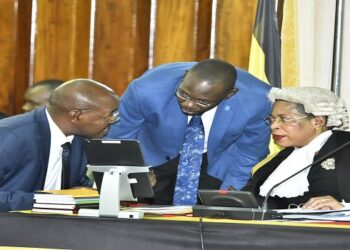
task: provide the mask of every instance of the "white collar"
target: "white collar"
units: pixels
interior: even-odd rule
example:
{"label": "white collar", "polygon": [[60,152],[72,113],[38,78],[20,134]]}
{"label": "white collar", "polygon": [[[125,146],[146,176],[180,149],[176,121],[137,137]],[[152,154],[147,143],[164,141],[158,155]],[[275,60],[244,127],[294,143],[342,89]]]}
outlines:
{"label": "white collar", "polygon": [[51,134],[51,143],[54,142],[54,144],[59,145],[61,145],[67,142],[71,143],[74,137],[74,135],[66,136],[57,125],[53,120],[46,108],[45,109],[49,125]]}
{"label": "white collar", "polygon": [[[326,142],[331,135],[333,131],[329,130],[322,133],[313,139],[310,143],[305,146],[301,148],[297,148],[273,171],[260,188],[260,196],[266,196],[267,192],[276,184],[280,182],[309,165],[314,161],[315,153],[319,151]],[[307,176],[310,170],[310,167],[294,177],[278,186],[271,192],[270,196],[288,197],[294,197],[303,195],[304,193],[308,191],[309,184],[308,181]]]}

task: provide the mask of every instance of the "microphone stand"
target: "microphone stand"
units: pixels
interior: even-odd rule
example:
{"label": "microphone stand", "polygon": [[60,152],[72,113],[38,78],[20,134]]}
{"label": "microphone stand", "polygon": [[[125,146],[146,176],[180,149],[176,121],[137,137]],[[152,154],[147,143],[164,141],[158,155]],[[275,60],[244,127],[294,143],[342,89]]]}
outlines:
{"label": "microphone stand", "polygon": [[312,163],[308,165],[302,169],[290,176],[276,184],[272,186],[265,196],[262,206],[262,215],[261,220],[264,220],[265,213],[267,212],[267,203],[271,193],[274,189],[283,183],[287,181],[305,170],[323,161],[330,156],[335,153],[346,147],[346,146],[350,145],[350,141],[349,141],[345,143],[331,151],[325,155],[321,157]]}

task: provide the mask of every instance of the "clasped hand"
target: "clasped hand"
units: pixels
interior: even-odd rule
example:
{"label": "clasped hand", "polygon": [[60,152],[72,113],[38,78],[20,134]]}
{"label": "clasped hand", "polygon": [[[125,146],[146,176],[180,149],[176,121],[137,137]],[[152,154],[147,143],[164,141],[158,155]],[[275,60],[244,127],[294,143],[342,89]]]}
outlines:
{"label": "clasped hand", "polygon": [[329,196],[314,197],[309,199],[302,207],[303,209],[318,210],[334,210],[341,209],[345,206],[344,205],[331,196],[327,195]]}

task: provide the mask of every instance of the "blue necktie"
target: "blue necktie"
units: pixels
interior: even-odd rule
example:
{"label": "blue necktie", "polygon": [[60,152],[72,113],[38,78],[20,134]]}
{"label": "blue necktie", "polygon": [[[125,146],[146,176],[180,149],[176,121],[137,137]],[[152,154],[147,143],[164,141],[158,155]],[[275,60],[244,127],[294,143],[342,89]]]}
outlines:
{"label": "blue necktie", "polygon": [[61,187],[62,189],[66,189],[70,187],[70,152],[71,146],[69,142],[66,143],[61,145],[63,149],[62,154],[62,168]]}
{"label": "blue necktie", "polygon": [[193,205],[197,203],[197,195],[200,172],[201,166],[204,143],[204,130],[201,118],[200,116],[193,116],[187,127],[185,138],[184,142],[181,149],[176,182],[173,201],[174,205]]}

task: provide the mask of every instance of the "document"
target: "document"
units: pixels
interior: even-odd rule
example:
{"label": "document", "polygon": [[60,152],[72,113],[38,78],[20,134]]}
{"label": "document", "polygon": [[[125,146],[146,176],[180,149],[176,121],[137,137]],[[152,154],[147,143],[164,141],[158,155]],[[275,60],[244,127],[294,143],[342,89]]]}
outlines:
{"label": "document", "polygon": [[[147,205],[141,205],[143,206],[125,207],[121,207],[120,209],[120,213],[141,213],[143,218],[143,214],[164,215],[180,215],[191,214],[192,212],[192,206],[169,206]],[[84,209],[84,208],[79,210],[79,213],[78,211],[79,216],[86,216],[99,217],[99,213],[98,209]],[[119,214],[118,217],[121,218],[131,218],[129,217],[124,217]]]}
{"label": "document", "polygon": [[127,208],[127,211],[141,211],[145,213],[146,214],[156,214],[160,215],[167,214],[181,215],[188,214],[192,213],[192,206],[160,206],[152,205],[149,205],[145,206],[131,207]]}
{"label": "document", "polygon": [[347,207],[342,209],[336,210],[308,210],[299,208],[293,209],[280,209],[275,211],[279,211],[278,212],[283,214],[283,219],[296,219],[315,220],[336,221],[350,221],[350,211],[349,207]]}
{"label": "document", "polygon": [[276,209],[273,211],[279,212],[277,213],[288,214],[324,214],[328,213],[339,212],[350,211],[350,208],[348,207],[344,207],[344,208],[337,210],[315,210],[298,208],[286,209]]}

